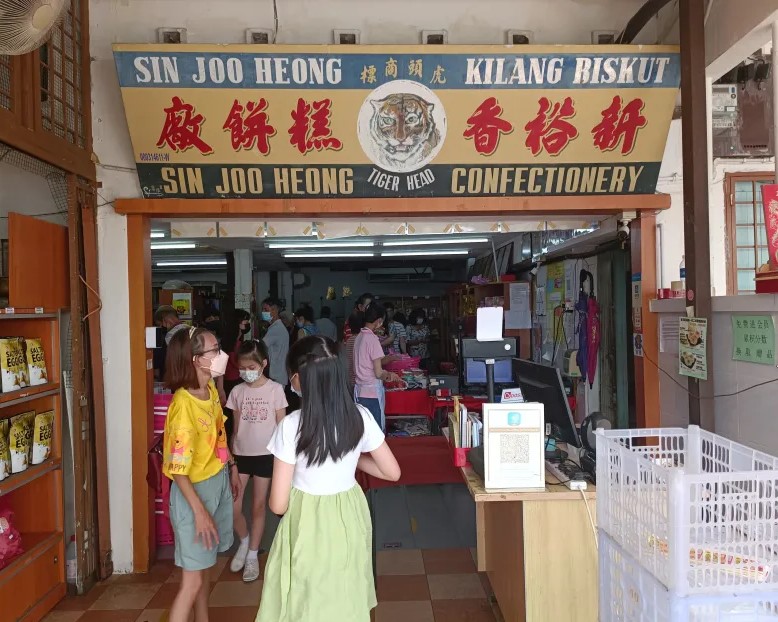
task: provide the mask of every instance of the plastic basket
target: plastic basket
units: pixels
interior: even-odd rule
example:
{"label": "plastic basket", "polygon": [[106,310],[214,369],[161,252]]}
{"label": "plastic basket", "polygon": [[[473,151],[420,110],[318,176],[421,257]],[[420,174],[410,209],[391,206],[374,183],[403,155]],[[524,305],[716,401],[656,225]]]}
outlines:
{"label": "plastic basket", "polygon": [[599,534],[599,557],[600,579],[599,586],[600,622],[759,622],[766,620],[775,622],[778,618],[778,592],[766,592],[741,596],[731,594],[699,595],[684,597],[673,594],[664,587],[631,556],[601,530]]}
{"label": "plastic basket", "polygon": [[598,526],[666,587],[679,595],[766,591],[778,589],[778,459],[700,429],[694,425],[687,429],[597,430],[597,502]]}

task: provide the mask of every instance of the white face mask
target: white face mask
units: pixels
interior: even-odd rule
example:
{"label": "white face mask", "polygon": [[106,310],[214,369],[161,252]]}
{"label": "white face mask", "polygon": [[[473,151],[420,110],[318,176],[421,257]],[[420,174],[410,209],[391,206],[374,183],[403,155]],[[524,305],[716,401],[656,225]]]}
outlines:
{"label": "white face mask", "polygon": [[250,384],[256,382],[261,376],[262,371],[258,370],[240,370],[239,374],[240,374],[241,379]]}
{"label": "white face mask", "polygon": [[424,323],[424,319],[422,318],[417,318],[416,322],[418,326],[419,325],[422,325]]}

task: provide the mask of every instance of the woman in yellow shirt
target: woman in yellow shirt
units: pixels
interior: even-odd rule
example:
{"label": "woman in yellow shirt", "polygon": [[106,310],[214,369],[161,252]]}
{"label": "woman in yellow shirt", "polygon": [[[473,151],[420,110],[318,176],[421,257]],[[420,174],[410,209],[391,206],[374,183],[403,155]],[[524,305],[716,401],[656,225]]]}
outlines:
{"label": "woman in yellow shirt", "polygon": [[170,515],[175,537],[175,564],[182,568],[182,581],[170,611],[169,622],[187,622],[193,610],[195,622],[208,622],[209,569],[215,565],[217,554],[228,550],[233,544],[233,501],[239,489],[237,469],[228,449],[224,423],[225,419],[213,379],[224,374],[229,356],[220,349],[215,336],[210,331],[200,328],[178,331],[168,346],[166,364],[166,384],[175,393],[168,411],[164,433],[163,473],[173,481],[170,496]]}

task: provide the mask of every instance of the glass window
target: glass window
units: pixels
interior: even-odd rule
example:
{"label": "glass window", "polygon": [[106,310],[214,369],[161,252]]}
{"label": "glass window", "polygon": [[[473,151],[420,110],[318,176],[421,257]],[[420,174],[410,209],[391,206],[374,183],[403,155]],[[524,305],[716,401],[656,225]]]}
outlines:
{"label": "glass window", "polygon": [[728,198],[731,202],[728,208],[732,210],[730,217],[734,219],[735,231],[729,233],[733,243],[731,253],[735,265],[731,267],[734,274],[734,286],[736,294],[749,294],[755,292],[755,270],[768,261],[767,236],[762,205],[762,185],[774,182],[769,173],[760,179],[736,179],[731,187],[735,191]]}
{"label": "glass window", "polygon": [[738,270],[737,275],[737,284],[738,290],[743,291],[755,291],[755,270]]}
{"label": "glass window", "polygon": [[743,246],[754,246],[754,226],[738,226],[736,229],[736,241],[738,247]]}
{"label": "glass window", "polygon": [[754,210],[752,205],[746,204],[736,204],[736,224],[741,225],[749,224],[753,224],[754,220]]}
{"label": "glass window", "polygon": [[737,264],[739,268],[755,268],[755,254],[753,249],[747,248],[737,248]]}
{"label": "glass window", "polygon": [[753,182],[749,181],[735,182],[735,202],[738,203],[742,202],[753,203],[754,199]]}

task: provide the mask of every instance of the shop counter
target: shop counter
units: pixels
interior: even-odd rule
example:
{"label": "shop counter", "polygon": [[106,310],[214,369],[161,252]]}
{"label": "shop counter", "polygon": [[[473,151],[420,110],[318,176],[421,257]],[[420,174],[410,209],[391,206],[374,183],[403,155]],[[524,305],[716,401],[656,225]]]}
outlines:
{"label": "shop counter", "polygon": [[414,390],[391,391],[386,391],[385,410],[385,415],[390,416],[415,415],[422,415],[432,419],[433,414],[431,398],[427,389],[412,389]]}
{"label": "shop counter", "polygon": [[[462,473],[476,505],[477,547],[478,570],[487,573],[505,622],[547,622],[551,620],[586,622],[596,622],[598,618],[598,555],[591,523],[581,491],[572,491],[562,485],[547,485],[544,491],[531,492],[487,491],[482,478],[469,467],[463,467]],[[585,494],[592,516],[596,521],[595,490],[591,485]],[[556,481],[548,473],[546,481]]]}

